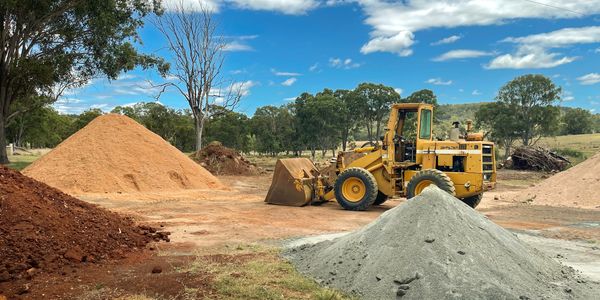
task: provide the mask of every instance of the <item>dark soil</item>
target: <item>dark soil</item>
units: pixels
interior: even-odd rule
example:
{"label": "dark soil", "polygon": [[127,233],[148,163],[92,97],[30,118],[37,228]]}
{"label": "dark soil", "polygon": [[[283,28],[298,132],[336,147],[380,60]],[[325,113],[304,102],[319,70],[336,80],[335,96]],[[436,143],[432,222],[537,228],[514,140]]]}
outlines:
{"label": "dark soil", "polygon": [[136,226],[132,219],[79,200],[47,185],[27,177],[16,171],[0,166],[0,294],[11,295],[24,293],[28,290],[15,287],[23,285],[17,281],[29,280],[41,273],[52,273],[63,274],[69,270],[110,258],[120,258],[126,253],[143,247],[153,240],[168,240],[168,232],[159,232],[148,226]]}
{"label": "dark soil", "polygon": [[240,153],[233,149],[224,146],[219,143],[213,142],[196,153],[192,154],[192,158],[202,166],[215,175],[239,175],[246,176],[257,175],[261,173],[261,170],[257,166],[246,159]]}

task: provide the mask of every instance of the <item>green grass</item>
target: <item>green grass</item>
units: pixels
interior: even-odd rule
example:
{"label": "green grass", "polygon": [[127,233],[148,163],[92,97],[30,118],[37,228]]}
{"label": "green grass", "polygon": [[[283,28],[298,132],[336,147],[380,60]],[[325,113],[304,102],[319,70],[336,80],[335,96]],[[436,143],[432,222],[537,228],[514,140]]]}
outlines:
{"label": "green grass", "polygon": [[207,272],[214,276],[214,287],[217,299],[306,299],[331,300],[354,299],[337,291],[319,286],[316,282],[299,274],[291,264],[280,258],[278,249],[252,245],[245,245],[236,247],[224,254],[216,256],[208,255],[199,255],[188,271],[195,272]]}
{"label": "green grass", "polygon": [[567,148],[579,151],[584,153],[585,155],[590,156],[600,151],[600,133],[593,134],[571,135],[541,138],[537,145],[543,146],[554,149],[567,149]]}
{"label": "green grass", "polygon": [[9,160],[10,162],[7,166],[10,168],[15,169],[20,171],[28,166],[40,157],[42,156],[40,155],[16,155],[12,156],[9,156]]}

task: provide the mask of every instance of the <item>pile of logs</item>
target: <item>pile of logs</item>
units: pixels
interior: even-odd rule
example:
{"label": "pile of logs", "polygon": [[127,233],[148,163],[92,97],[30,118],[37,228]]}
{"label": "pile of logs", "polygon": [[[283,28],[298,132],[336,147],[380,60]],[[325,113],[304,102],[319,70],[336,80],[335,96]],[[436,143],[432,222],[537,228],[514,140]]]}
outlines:
{"label": "pile of logs", "polygon": [[569,160],[562,156],[545,148],[533,146],[521,146],[513,150],[512,155],[507,159],[506,167],[513,169],[524,170],[531,170],[544,171],[548,172],[565,170],[570,164]]}

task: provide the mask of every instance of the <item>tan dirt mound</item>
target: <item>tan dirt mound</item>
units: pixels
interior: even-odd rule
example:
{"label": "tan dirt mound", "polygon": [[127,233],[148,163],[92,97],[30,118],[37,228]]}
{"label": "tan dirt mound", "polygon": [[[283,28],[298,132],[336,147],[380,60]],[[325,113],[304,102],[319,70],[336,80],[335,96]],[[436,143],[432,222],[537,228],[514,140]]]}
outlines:
{"label": "tan dirt mound", "polygon": [[240,153],[233,149],[224,146],[219,143],[212,143],[190,156],[201,165],[215,175],[243,175],[248,176],[261,174],[261,170],[257,166],[246,159]]}
{"label": "tan dirt mound", "polygon": [[551,177],[520,193],[517,200],[522,201],[527,201],[539,205],[564,206],[586,208],[600,208],[600,153],[597,154],[575,166],[564,171],[556,174]]}
{"label": "tan dirt mound", "polygon": [[33,179],[27,177],[16,171],[0,166],[0,295],[27,292],[19,289],[19,281],[29,279],[39,273],[64,273],[68,270],[109,258],[118,258],[126,252],[143,247],[150,241],[163,239],[168,241],[168,233],[158,232],[147,226],[136,226],[131,219],[76,199]]}
{"label": "tan dirt mound", "polygon": [[52,151],[35,162],[24,170],[24,174],[73,195],[80,195],[90,193],[128,193],[162,191],[176,191],[194,189],[221,189],[225,186],[214,176],[160,137],[128,117],[116,114],[108,114],[99,117],[59,145]]}

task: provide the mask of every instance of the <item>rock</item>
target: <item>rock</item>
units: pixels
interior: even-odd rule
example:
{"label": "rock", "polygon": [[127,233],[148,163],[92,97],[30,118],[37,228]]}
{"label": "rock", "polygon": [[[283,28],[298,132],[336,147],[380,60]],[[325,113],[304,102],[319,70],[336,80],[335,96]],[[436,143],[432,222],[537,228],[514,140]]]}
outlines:
{"label": "rock", "polygon": [[151,271],[152,274],[157,274],[162,273],[162,267],[158,266],[154,266],[152,270]]}
{"label": "rock", "polygon": [[33,275],[34,277],[36,273],[37,275],[38,269],[34,268],[31,268],[26,271],[27,277],[27,279],[29,279],[33,278]]}
{"label": "rock", "polygon": [[427,243],[433,243],[435,240],[435,238],[426,238],[425,241]]}
{"label": "rock", "polygon": [[24,284],[16,289],[15,293],[18,295],[22,295],[28,293],[30,288],[29,289],[29,284]]}
{"label": "rock", "polygon": [[456,252],[461,255],[465,255],[467,253],[461,250],[460,250]]}
{"label": "rock", "polygon": [[407,294],[406,290],[402,289],[399,288],[396,293],[396,296],[401,297],[402,297]]}
{"label": "rock", "polygon": [[0,273],[0,282],[10,281],[9,280],[11,279],[11,275],[6,271],[4,271]]}
{"label": "rock", "polygon": [[82,251],[79,247],[74,247],[72,248],[71,248],[65,252],[64,257],[65,258],[73,262],[82,262],[84,259],[84,255]]}

